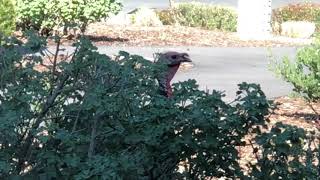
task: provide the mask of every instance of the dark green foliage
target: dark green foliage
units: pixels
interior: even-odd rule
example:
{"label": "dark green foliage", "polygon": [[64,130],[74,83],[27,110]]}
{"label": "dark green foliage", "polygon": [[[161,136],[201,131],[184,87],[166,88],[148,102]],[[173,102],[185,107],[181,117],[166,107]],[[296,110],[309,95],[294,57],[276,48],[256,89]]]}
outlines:
{"label": "dark green foliage", "polygon": [[50,0],[17,0],[18,23],[18,27],[24,30],[32,29],[39,31],[43,34],[50,34],[54,31],[63,30],[66,35],[68,29],[79,29],[84,32],[88,24],[94,22],[100,21],[101,19],[109,17],[111,14],[115,14],[120,11],[122,5],[116,0]]}
{"label": "dark green foliage", "polygon": [[[152,63],[139,56],[121,52],[115,61],[106,56],[98,53],[96,48],[89,41],[82,39],[75,44],[75,52],[69,61],[57,62],[51,59],[55,65],[42,72],[34,70],[35,66],[42,63],[43,59],[40,54],[22,58],[20,49],[36,50],[45,42],[33,36],[27,44],[21,44],[8,38],[2,48],[0,66],[0,142],[1,146],[0,157],[0,173],[1,179],[18,176],[33,179],[41,178],[52,179],[172,179],[179,178],[202,179],[208,176],[220,177],[224,176],[232,178],[241,177],[242,173],[237,160],[239,159],[236,147],[242,144],[242,138],[254,124],[264,124],[264,117],[268,112],[268,104],[263,93],[258,85],[244,83],[239,86],[238,97],[232,105],[228,104],[221,100],[223,94],[215,91],[208,93],[199,90],[194,79],[174,85],[174,98],[168,99],[158,94],[158,85],[155,79],[157,73],[162,70],[161,65]],[[183,174],[177,171],[180,163],[184,163],[186,170]],[[20,175],[23,170],[28,170]]]}
{"label": "dark green foliage", "polygon": [[[316,166],[312,160],[319,157],[318,148],[301,149],[302,144],[307,137],[302,129],[277,124],[269,133],[261,133],[260,126],[265,123],[264,119],[268,112],[269,105],[259,85],[244,83],[240,84],[237,97],[231,105],[222,100],[223,94],[216,91],[208,92],[200,91],[194,80],[174,84],[174,97],[170,99],[158,94],[158,85],[155,77],[164,69],[163,65],[145,60],[143,57],[122,52],[114,59],[98,53],[96,48],[87,40],[81,38],[75,45],[75,51],[68,60],[59,62],[52,58],[53,65],[40,72],[33,69],[43,62],[44,51],[36,54],[45,45],[45,41],[29,33],[29,40],[25,45],[14,38],[1,38],[0,65],[0,179],[22,178],[27,179],[204,179],[208,177],[221,177],[246,179],[255,178],[276,179],[282,177],[286,174],[290,177],[309,178],[318,177]],[[262,157],[257,157],[258,163],[249,165],[254,170],[245,177],[239,163],[238,146],[246,145],[243,138],[250,132],[257,132],[257,142],[261,147]],[[305,157],[306,161],[298,159],[297,157]],[[286,157],[295,157],[293,160]],[[60,38],[56,37],[58,44]]]}
{"label": "dark green foliage", "polygon": [[237,19],[237,15],[235,10],[225,7],[216,6],[200,3],[179,3],[174,9],[161,11],[158,14],[163,24],[173,24],[177,23],[181,25],[193,27],[200,27],[208,29],[215,30],[232,31],[232,32],[236,31]]}
{"label": "dark green foliage", "polygon": [[267,180],[272,179],[305,179],[316,180],[320,176],[320,172],[315,162],[319,161],[318,142],[314,138],[314,134],[307,133],[302,129],[294,126],[286,125],[277,122],[270,132],[266,133],[258,134],[257,139],[256,137],[257,142],[261,147],[261,158],[258,159],[258,163],[252,166],[253,170],[250,176],[255,179]]}
{"label": "dark green foliage", "polygon": [[0,34],[10,35],[15,29],[15,11],[14,6],[11,0],[0,0]]}

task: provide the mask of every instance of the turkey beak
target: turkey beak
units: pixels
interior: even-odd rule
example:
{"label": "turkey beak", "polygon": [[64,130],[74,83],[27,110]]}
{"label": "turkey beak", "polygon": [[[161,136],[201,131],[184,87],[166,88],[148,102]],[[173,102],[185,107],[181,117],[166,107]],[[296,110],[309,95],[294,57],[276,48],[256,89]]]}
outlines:
{"label": "turkey beak", "polygon": [[189,56],[188,54],[185,54],[181,57],[183,57],[183,62],[192,62],[192,61]]}

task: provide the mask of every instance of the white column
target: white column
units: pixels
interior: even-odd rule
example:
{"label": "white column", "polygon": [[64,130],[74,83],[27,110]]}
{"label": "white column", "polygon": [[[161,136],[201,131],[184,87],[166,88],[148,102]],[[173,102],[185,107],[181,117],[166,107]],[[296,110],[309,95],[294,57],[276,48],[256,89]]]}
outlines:
{"label": "white column", "polygon": [[175,1],[173,0],[169,0],[169,4],[170,8],[173,8],[175,3]]}
{"label": "white column", "polygon": [[238,0],[238,24],[237,29],[238,35],[241,39],[250,40],[261,40],[270,38],[272,29],[271,28],[271,16],[272,10],[271,6],[272,0]]}

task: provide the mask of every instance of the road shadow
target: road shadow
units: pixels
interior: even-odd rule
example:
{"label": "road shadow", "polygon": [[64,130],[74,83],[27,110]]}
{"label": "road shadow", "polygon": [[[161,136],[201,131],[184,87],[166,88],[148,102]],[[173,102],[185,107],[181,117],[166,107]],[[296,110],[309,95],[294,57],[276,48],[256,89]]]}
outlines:
{"label": "road shadow", "polygon": [[320,120],[319,118],[320,117],[315,114],[311,113],[284,113],[281,115],[285,116],[298,119],[302,119],[308,121],[315,121]]}
{"label": "road shadow", "polygon": [[100,36],[86,35],[85,37],[89,38],[91,41],[96,42],[127,42],[130,40],[126,38],[122,38],[118,37],[117,38],[106,36]]}

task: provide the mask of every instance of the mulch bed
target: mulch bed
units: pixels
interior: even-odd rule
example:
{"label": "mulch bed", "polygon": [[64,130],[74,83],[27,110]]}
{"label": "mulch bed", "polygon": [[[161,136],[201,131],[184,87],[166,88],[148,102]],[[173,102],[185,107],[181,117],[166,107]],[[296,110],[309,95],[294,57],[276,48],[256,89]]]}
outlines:
{"label": "mulch bed", "polygon": [[[118,46],[133,46],[137,47],[154,46],[186,46],[209,47],[293,47],[305,45],[310,43],[310,40],[289,38],[277,36],[272,37],[271,40],[243,40],[239,39],[236,33],[219,31],[207,30],[193,27],[175,26],[146,27],[130,26],[111,26],[102,22],[90,24],[85,35],[90,38],[95,45]],[[70,36],[63,39],[63,44],[70,45],[74,42],[74,36]],[[54,45],[53,41],[49,41],[49,45]]]}
{"label": "mulch bed", "polygon": [[[301,98],[296,98],[282,97],[275,100],[274,103],[279,105],[277,105],[277,107],[273,113],[270,118],[270,123],[273,124],[280,121],[284,123],[284,124],[288,124],[303,128],[310,131],[313,130],[319,131],[319,127],[317,127],[317,116],[313,110],[311,108],[306,102],[306,101]],[[320,102],[316,103],[312,103],[312,105],[319,114],[320,110]],[[318,121],[320,120],[319,118]]]}
{"label": "mulch bed", "polygon": [[305,41],[281,37],[275,37],[271,40],[260,41],[256,40],[245,41],[238,38],[236,33],[218,31],[206,30],[198,28],[178,26],[145,27],[129,26],[110,26],[104,23],[95,23],[88,27],[86,35],[97,45],[130,46],[193,46],[216,47],[273,47],[296,46],[302,45],[308,43]]}

